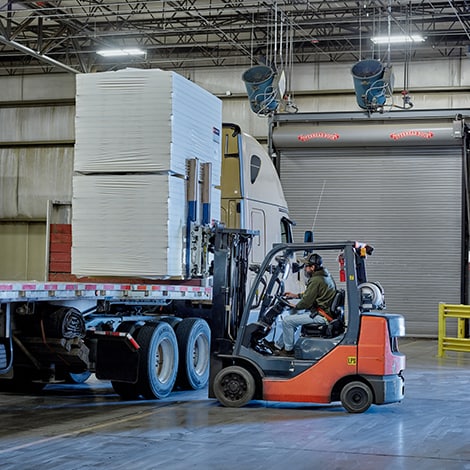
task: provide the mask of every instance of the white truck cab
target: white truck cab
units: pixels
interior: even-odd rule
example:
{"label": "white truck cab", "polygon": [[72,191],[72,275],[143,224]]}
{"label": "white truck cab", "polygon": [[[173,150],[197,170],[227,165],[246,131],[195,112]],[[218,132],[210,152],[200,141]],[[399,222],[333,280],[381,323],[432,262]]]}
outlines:
{"label": "white truck cab", "polygon": [[241,131],[240,126],[233,124],[223,124],[222,140],[221,215],[222,222],[229,228],[244,228],[259,231],[259,235],[255,237],[250,255],[250,263],[261,263],[267,253],[272,247],[274,243],[287,243],[292,242],[292,223],[289,218],[287,205],[279,178],[273,163],[263,146],[251,136]]}

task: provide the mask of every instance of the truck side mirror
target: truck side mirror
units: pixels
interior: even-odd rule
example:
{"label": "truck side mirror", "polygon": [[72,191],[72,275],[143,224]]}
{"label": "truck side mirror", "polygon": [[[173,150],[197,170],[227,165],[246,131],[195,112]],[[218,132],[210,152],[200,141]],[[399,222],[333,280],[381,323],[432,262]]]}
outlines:
{"label": "truck side mirror", "polygon": [[312,231],[309,230],[304,232],[304,242],[307,243],[313,243],[314,239],[313,231]]}

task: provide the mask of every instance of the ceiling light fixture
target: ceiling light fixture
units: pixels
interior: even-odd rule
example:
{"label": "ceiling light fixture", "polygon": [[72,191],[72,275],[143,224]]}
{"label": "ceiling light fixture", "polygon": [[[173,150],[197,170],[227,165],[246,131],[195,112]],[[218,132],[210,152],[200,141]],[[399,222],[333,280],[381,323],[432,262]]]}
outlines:
{"label": "ceiling light fixture", "polygon": [[419,42],[423,42],[426,40],[420,35],[401,35],[399,36],[380,36],[372,37],[371,40],[374,44],[378,44],[399,43]]}
{"label": "ceiling light fixture", "polygon": [[123,49],[106,49],[97,51],[98,54],[104,57],[115,57],[119,56],[140,55],[145,55],[146,51],[136,48],[125,48]]}

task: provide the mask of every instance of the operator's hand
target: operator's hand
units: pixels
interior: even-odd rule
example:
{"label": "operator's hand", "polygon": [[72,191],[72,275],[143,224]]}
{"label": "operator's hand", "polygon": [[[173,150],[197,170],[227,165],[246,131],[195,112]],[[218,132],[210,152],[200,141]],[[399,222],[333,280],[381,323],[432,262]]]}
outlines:
{"label": "operator's hand", "polygon": [[290,292],[285,292],[284,295],[285,298],[288,299],[297,299],[299,298],[298,294],[297,294]]}

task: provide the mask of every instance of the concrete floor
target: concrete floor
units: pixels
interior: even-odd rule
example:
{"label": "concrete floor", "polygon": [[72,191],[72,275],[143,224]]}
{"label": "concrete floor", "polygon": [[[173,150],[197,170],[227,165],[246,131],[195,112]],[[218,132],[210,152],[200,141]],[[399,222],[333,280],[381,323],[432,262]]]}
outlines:
{"label": "concrete floor", "polygon": [[207,391],[175,392],[165,400],[122,402],[108,383],[92,379],[80,386],[48,386],[41,395],[27,396],[0,393],[0,470],[79,469],[129,469],[208,470],[244,469],[295,470],[300,469],[397,470],[470,469],[470,353],[448,353],[444,359],[437,358],[437,341],[406,339],[401,341],[401,351],[407,355],[406,396],[401,404],[373,406],[364,414],[355,415],[346,413],[340,405],[306,405],[254,402],[241,409],[222,408],[216,401],[207,398]]}

